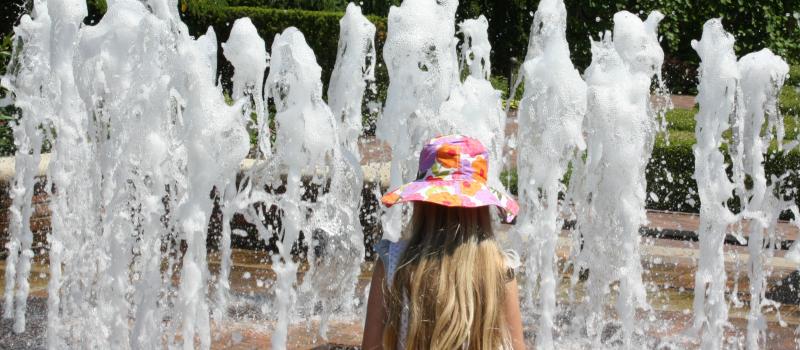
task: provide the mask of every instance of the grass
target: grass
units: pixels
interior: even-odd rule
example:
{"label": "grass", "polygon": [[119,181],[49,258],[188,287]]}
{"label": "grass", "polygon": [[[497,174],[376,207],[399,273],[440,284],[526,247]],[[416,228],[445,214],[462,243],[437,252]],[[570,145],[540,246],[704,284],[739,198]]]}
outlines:
{"label": "grass", "polygon": [[783,114],[788,115],[792,114],[796,115],[800,114],[800,87],[791,86],[787,86],[781,91],[780,100],[781,110]]}
{"label": "grass", "polygon": [[699,111],[695,108],[696,109],[675,109],[668,112],[666,116],[670,133],[675,132],[685,131],[693,133],[696,125],[695,114]]}
{"label": "grass", "polygon": [[[694,135],[696,123],[695,116],[698,112],[697,108],[691,109],[675,109],[668,112],[666,116],[668,124],[670,142],[688,142],[693,144],[695,142]],[[795,86],[787,86],[782,91],[780,98],[780,107],[781,113],[784,119],[784,125],[785,133],[784,140],[793,140],[798,138],[798,116],[800,116],[800,92]],[[664,142],[663,137],[659,141]]]}

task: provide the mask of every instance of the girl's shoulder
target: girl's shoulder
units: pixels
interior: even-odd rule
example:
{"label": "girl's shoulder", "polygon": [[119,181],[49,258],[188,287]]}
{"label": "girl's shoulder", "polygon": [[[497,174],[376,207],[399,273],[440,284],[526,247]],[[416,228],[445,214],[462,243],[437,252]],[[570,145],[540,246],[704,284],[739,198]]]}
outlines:
{"label": "girl's shoulder", "polygon": [[402,240],[394,242],[385,239],[378,242],[375,247],[375,250],[384,266],[388,280],[391,281],[404,251],[408,245],[408,241]]}
{"label": "girl's shoulder", "polygon": [[381,239],[375,246],[375,252],[377,253],[379,258],[386,260],[385,258],[391,255],[397,255],[402,253],[408,245],[408,241],[404,240],[400,240],[396,242],[390,241],[391,240]]}

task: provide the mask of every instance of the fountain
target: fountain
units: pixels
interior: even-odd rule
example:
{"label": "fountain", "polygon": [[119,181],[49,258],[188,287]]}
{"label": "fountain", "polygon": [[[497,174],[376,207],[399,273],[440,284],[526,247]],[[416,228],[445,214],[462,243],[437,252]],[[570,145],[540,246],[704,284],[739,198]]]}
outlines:
{"label": "fountain", "polygon": [[[388,18],[389,30],[384,48],[384,56],[390,80],[382,115],[378,121],[376,136],[391,146],[391,168],[390,187],[396,187],[416,178],[417,158],[422,146],[421,140],[428,140],[440,132],[443,118],[439,118],[438,110],[448,97],[458,78],[455,32],[455,22],[456,0],[434,2],[423,0],[404,1],[399,7],[391,7]],[[383,238],[395,241],[400,238],[402,222],[408,218],[407,207],[398,206],[387,211],[383,220]]]}
{"label": "fountain", "polygon": [[[770,271],[764,263],[774,255],[776,234],[776,227],[780,213],[791,208],[791,204],[772,194],[783,180],[773,177],[768,185],[763,163],[771,141],[776,140],[778,151],[783,149],[784,129],[783,120],[780,115],[777,99],[790,67],[779,57],[767,49],[743,56],[738,62],[738,66],[741,76],[740,82],[743,101],[743,112],[734,155],[736,165],[741,165],[740,174],[749,177],[754,185],[748,190],[744,184],[744,176],[739,176],[738,187],[743,205],[742,216],[751,219],[751,224],[748,245],[750,260],[747,272],[750,283],[750,291],[751,298],[747,329],[747,347],[751,349],[759,348],[766,339],[765,333],[767,326],[761,309],[775,303],[765,298],[766,284],[766,275]],[[766,122],[767,129],[762,137],[762,129]]]}
{"label": "fountain", "polygon": [[737,105],[741,100],[739,86],[739,73],[733,48],[734,38],[724,30],[720,20],[711,20],[705,23],[701,41],[693,41],[692,45],[701,57],[700,80],[698,99],[700,110],[697,116],[697,125],[696,129],[698,144],[694,149],[695,157],[695,172],[701,204],[700,257],[696,279],[694,307],[695,315],[694,327],[702,333],[702,344],[704,349],[720,349],[723,338],[723,329],[728,319],[728,309],[724,297],[726,276],[724,265],[723,245],[727,226],[736,222],[736,216],[727,208],[726,201],[732,196],[734,185],[725,172],[725,164],[723,156],[719,148],[723,142],[722,133],[730,127],[730,120],[736,121],[741,110]]}
{"label": "fountain", "polygon": [[[647,224],[645,175],[659,132],[666,132],[666,111],[672,106],[660,73],[664,57],[657,30],[664,15],[655,10],[644,20],[626,10],[613,15],[613,29],[592,40],[592,62],[582,75],[572,64],[566,35],[567,9],[562,0],[541,0],[534,15],[528,51],[520,73],[525,88],[516,118],[504,111],[500,92],[491,85],[489,19],[481,16],[456,22],[457,0],[407,0],[390,10],[384,56],[390,79],[386,101],[364,101],[366,90],[375,91],[376,27],[351,3],[342,17],[336,60],[326,94],[323,89],[321,69],[302,32],[292,27],[276,34],[269,49],[250,18],[237,19],[225,41],[210,28],[201,37],[191,38],[172,0],[115,0],[97,25],[82,24],[87,12],[85,0],[37,0],[15,29],[15,50],[10,67],[0,81],[20,113],[13,130],[17,145],[4,280],[3,316],[19,338],[30,332],[28,303],[33,259],[32,200],[43,143],[53,144],[46,176],[53,224],[48,239],[47,334],[37,346],[52,348],[211,348],[225,335],[237,342],[242,336],[231,329],[244,318],[269,337],[272,349],[292,348],[292,331],[299,328],[317,341],[329,341],[335,321],[361,324],[364,286],[358,284],[367,251],[360,219],[366,177],[361,151],[363,105],[383,104],[375,136],[392,148],[388,185],[392,187],[416,178],[417,154],[424,141],[438,134],[465,133],[482,141],[491,153],[490,184],[501,188],[500,170],[518,168],[521,213],[513,227],[495,223],[503,243],[517,250],[524,263],[519,275],[525,327],[535,348],[769,348],[767,311],[781,306],[766,298],[782,213],[800,213],[782,191],[788,175],[767,177],[764,167],[770,143],[786,154],[798,143],[786,143],[776,99],[789,70],[785,62],[767,49],[735,59],[733,38],[717,19],[706,22],[701,40],[692,43],[701,60],[694,169],[701,203],[693,312],[683,324],[655,306],[675,289],[652,282],[657,269],[675,267],[648,258],[654,243],[639,232]],[[747,248],[748,306],[744,336],[730,334],[729,313],[745,304],[728,287],[726,236],[731,230]],[[233,242],[235,236],[255,237],[276,249],[253,265],[268,272],[256,279],[259,293],[236,286],[256,277],[236,269]],[[398,240],[412,208],[400,206],[379,214],[384,239]],[[224,91],[217,72],[218,45],[233,68],[232,91]],[[210,248],[209,229],[219,217],[219,243]],[[231,224],[239,216],[255,231],[251,236]],[[785,255],[800,262],[800,245],[794,245]],[[742,205],[736,213],[726,203],[736,195]],[[517,135],[506,135],[506,124],[518,123]],[[679,335],[658,333],[667,327],[679,328]],[[720,149],[724,144],[731,152],[729,163]]]}
{"label": "fountain", "polygon": [[[514,230],[520,245],[526,247],[522,254],[525,261],[526,279],[522,289],[536,290],[538,279],[539,299],[539,319],[537,333],[537,347],[550,350],[554,347],[552,331],[556,314],[556,245],[563,222],[559,216],[561,212],[558,197],[563,190],[561,180],[567,171],[570,161],[576,159],[586,146],[581,127],[586,111],[586,85],[572,65],[566,35],[566,9],[562,1],[549,0],[540,2],[533,21],[527,56],[522,68],[526,88],[520,106],[519,117],[518,150],[519,187],[521,211]],[[525,303],[530,307],[534,304],[535,293],[522,293]]]}
{"label": "fountain", "polygon": [[636,325],[635,314],[637,309],[649,309],[642,277],[639,228],[646,223],[645,202],[645,169],[648,163],[658,125],[656,109],[651,107],[651,80],[661,69],[663,54],[657,39],[657,26],[663,15],[658,12],[652,12],[645,22],[629,12],[623,11],[614,15],[614,31],[605,33],[599,42],[592,42],[592,63],[585,73],[588,90],[588,110],[584,125],[587,135],[587,152],[585,164],[579,165],[574,186],[578,227],[575,246],[583,245],[576,257],[576,268],[573,272],[572,285],[576,284],[578,272],[588,270],[587,293],[587,331],[596,347],[600,345],[600,336],[605,325],[604,305],[614,283],[618,283],[618,294],[615,309],[622,325],[619,338],[626,349],[638,347],[633,340],[634,333],[641,333],[642,329]]}

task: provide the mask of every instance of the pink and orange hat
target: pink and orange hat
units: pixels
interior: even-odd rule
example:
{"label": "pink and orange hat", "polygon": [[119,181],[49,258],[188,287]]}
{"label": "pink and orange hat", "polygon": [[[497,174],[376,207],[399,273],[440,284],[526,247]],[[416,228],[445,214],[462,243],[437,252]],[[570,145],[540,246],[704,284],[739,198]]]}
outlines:
{"label": "pink and orange hat", "polygon": [[419,175],[416,181],[406,184],[384,195],[380,201],[388,207],[401,202],[423,201],[450,207],[479,207],[492,205],[502,210],[507,222],[511,222],[517,214],[519,207],[515,200],[506,193],[487,186],[488,164],[488,152],[481,142],[471,137],[460,135],[449,135],[435,138],[428,142],[421,151],[419,162]]}

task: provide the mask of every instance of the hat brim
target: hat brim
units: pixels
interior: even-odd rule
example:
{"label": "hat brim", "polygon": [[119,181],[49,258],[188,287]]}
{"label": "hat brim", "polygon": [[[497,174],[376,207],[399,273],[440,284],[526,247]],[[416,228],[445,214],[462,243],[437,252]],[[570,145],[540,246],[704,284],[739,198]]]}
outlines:
{"label": "hat brim", "polygon": [[403,185],[398,188],[387,193],[381,198],[381,202],[388,207],[398,203],[420,201],[451,207],[472,207],[495,206],[503,211],[505,222],[512,222],[519,210],[517,202],[507,194],[503,192],[490,187],[483,183],[471,180],[458,179],[456,180],[420,180]]}

